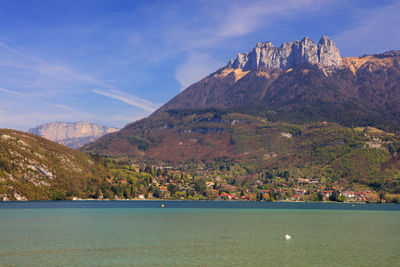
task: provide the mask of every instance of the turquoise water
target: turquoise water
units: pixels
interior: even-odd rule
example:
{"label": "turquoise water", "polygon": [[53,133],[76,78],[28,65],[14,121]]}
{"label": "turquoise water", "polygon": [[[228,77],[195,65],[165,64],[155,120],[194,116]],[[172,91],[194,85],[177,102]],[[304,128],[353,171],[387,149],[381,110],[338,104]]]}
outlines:
{"label": "turquoise water", "polygon": [[[204,208],[198,208],[202,203],[179,204],[164,202],[166,207],[161,209],[161,202],[127,204],[118,202],[76,203],[54,203],[36,204],[0,204],[0,266],[199,266],[400,266],[400,214],[398,206],[333,206],[316,204],[306,206],[295,203],[271,206],[259,206],[249,203],[243,205],[207,202]],[[293,237],[290,241],[283,238],[287,233]]]}

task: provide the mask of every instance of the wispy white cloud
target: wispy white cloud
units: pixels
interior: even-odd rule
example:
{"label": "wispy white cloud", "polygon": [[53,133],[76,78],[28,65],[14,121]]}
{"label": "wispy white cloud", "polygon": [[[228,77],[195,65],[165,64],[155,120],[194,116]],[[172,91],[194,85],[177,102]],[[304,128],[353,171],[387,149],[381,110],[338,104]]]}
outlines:
{"label": "wispy white cloud", "polygon": [[[20,70],[15,72],[16,79],[20,79],[24,77],[30,77],[30,87],[39,86],[56,90],[55,84],[61,85],[63,83],[83,83],[110,88],[109,87],[111,86],[89,75],[80,73],[71,69],[72,68],[64,64],[59,64],[55,63],[34,54],[35,52],[0,41],[0,66]],[[32,80],[41,82],[40,84],[36,83],[32,83]]]}
{"label": "wispy white cloud", "polygon": [[0,92],[2,92],[8,94],[19,96],[26,96],[26,95],[20,92],[4,88],[1,88],[0,86]]}
{"label": "wispy white cloud", "polygon": [[125,103],[133,106],[138,107],[149,112],[154,112],[157,107],[156,105],[151,102],[136,96],[131,95],[120,91],[115,89],[108,90],[108,91],[97,89],[93,89],[92,92],[108,97],[118,100]]}
{"label": "wispy white cloud", "polygon": [[206,54],[190,54],[186,62],[176,68],[175,73],[176,78],[182,86],[182,90],[191,85],[193,82],[198,81],[217,69],[222,65],[222,63],[214,59],[210,56]]}
{"label": "wispy white cloud", "polygon": [[[0,99],[0,105],[3,109],[0,119],[0,127],[7,125],[14,125],[20,129],[32,127],[37,123],[50,122],[54,120],[60,121],[67,120],[71,121],[84,119],[93,121],[98,120],[99,115],[95,116],[87,110],[96,110],[95,113],[100,111],[92,106],[90,101],[76,101],[76,97],[91,94],[91,88],[97,87],[97,94],[101,94],[122,101],[145,111],[145,115],[155,110],[156,105],[139,97],[117,90],[111,82],[105,82],[89,74],[79,72],[66,64],[53,62],[45,57],[38,55],[33,51],[24,48],[18,47],[8,41],[0,40],[0,94],[7,96]],[[81,106],[73,107],[64,104],[69,101],[79,102]],[[118,122],[110,121],[113,125],[118,125]],[[7,105],[7,109],[3,108]]]}
{"label": "wispy white cloud", "polygon": [[6,110],[4,109],[0,110],[0,128],[9,128],[25,130],[29,128],[34,127],[40,124],[57,121],[76,121],[79,117],[79,121],[86,120],[93,120],[93,116],[85,112],[81,112],[80,110],[72,111],[74,110],[68,110],[60,109],[50,105],[43,105],[43,108],[39,110],[39,109],[30,110],[27,108],[22,107],[21,111],[16,111],[8,109]]}
{"label": "wispy white cloud", "polygon": [[[215,59],[213,52],[219,47],[228,45],[232,40],[239,39],[251,33],[260,27],[272,27],[277,20],[281,20],[294,14],[301,12],[316,12],[322,8],[330,4],[330,0],[325,1],[315,0],[289,0],[283,1],[271,0],[267,1],[263,0],[255,1],[218,1],[211,3],[207,1],[202,2],[204,5],[202,10],[204,19],[199,22],[197,18],[193,19],[192,23],[173,25],[168,24],[168,29],[166,29],[163,36],[165,42],[179,50],[190,54],[185,61],[175,69],[175,77],[183,87],[187,86],[198,81],[205,76],[223,65]],[[173,11],[169,16],[174,16],[176,15]]]}
{"label": "wispy white cloud", "polygon": [[251,32],[261,25],[265,25],[271,23],[274,19],[289,16],[301,10],[306,10],[309,12],[319,7],[324,2],[317,0],[293,0],[279,1],[272,0],[268,1],[264,1],[238,2],[235,4],[226,12],[217,29],[216,34],[219,38],[231,38],[243,36]]}
{"label": "wispy white cloud", "polygon": [[240,38],[254,31],[260,27],[277,29],[274,23],[278,20],[283,20],[291,17],[296,14],[303,14],[317,12],[331,4],[333,0],[327,0],[323,1],[319,0],[266,0],[244,1],[232,1],[226,0],[212,2],[206,1],[202,1],[203,7],[200,11],[202,19],[196,18],[186,23],[172,24],[170,22],[175,20],[176,12],[166,12],[167,16],[164,23],[166,26],[161,35],[166,43],[188,50],[210,48],[225,42],[234,38]]}
{"label": "wispy white cloud", "polygon": [[50,103],[45,103],[46,105],[55,107],[57,109],[61,110],[66,111],[73,114],[78,114],[85,117],[86,119],[90,118],[94,119],[96,117],[95,115],[81,110],[67,105],[62,104]]}
{"label": "wispy white cloud", "polygon": [[400,20],[400,2],[398,1],[390,5],[384,7],[372,9],[359,9],[354,14],[358,21],[355,26],[333,37],[337,46],[344,50],[353,53],[346,56],[357,56],[363,54],[377,53],[384,52],[382,49],[389,50],[400,48],[400,33],[398,24]]}

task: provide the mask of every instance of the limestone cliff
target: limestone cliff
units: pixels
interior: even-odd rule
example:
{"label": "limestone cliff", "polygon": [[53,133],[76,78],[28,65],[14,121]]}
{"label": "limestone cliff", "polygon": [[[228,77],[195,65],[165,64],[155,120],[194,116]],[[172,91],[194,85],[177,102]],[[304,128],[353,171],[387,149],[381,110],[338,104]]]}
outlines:
{"label": "limestone cliff", "polygon": [[342,65],[342,61],[339,50],[336,47],[332,40],[331,40],[326,36],[322,36],[317,46],[314,42],[307,37],[304,38],[300,41],[295,41],[282,44],[280,47],[276,47],[270,42],[259,43],[249,53],[239,53],[235,60],[231,59],[228,63],[226,67],[235,69],[239,68],[245,70],[253,70],[262,67],[270,69],[289,69],[301,63],[306,63],[317,64],[322,67],[338,67]]}
{"label": "limestone cliff", "polygon": [[111,127],[98,125],[93,123],[85,122],[56,122],[52,123],[49,123],[38,126],[29,130],[29,132],[43,137],[47,139],[61,144],[67,146],[71,148],[77,148],[82,146],[93,141],[106,134],[118,131],[119,129]]}

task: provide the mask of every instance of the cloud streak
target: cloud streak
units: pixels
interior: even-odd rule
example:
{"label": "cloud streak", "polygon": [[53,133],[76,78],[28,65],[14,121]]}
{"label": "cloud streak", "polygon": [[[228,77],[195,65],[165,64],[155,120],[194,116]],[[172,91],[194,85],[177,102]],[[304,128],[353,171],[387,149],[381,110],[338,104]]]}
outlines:
{"label": "cloud streak", "polygon": [[110,90],[106,91],[98,89],[93,89],[92,92],[101,95],[115,99],[130,105],[133,106],[138,107],[144,110],[149,112],[153,112],[156,110],[157,106],[151,102],[136,96],[130,95],[128,94],[115,89]]}
{"label": "cloud streak", "polygon": [[359,10],[353,15],[358,19],[358,23],[352,28],[346,30],[336,36],[333,37],[337,46],[353,53],[347,56],[357,56],[363,54],[370,54],[384,52],[382,49],[388,50],[389,49],[399,49],[400,45],[400,33],[397,25],[400,20],[400,2],[396,2],[388,6],[383,7],[371,10]]}
{"label": "cloud streak", "polygon": [[198,81],[211,73],[223,64],[206,54],[191,54],[185,63],[177,67],[175,71],[175,76],[176,78],[182,86],[182,90],[191,85],[193,82]]}
{"label": "cloud streak", "polygon": [[20,96],[26,96],[26,95],[20,92],[14,91],[15,90],[10,90],[5,88],[1,88],[0,86],[0,92],[1,92],[13,95]]}
{"label": "cloud streak", "polygon": [[[39,56],[34,52],[14,45],[9,42],[0,40],[0,83],[0,94],[5,94],[8,96],[0,101],[4,106],[6,105],[13,110],[9,111],[2,110],[3,115],[0,121],[3,125],[11,124],[20,126],[26,124],[27,128],[34,126],[30,124],[39,120],[47,122],[51,121],[55,119],[59,121],[65,119],[73,120],[74,117],[78,118],[95,119],[95,116],[91,113],[84,110],[93,109],[90,101],[80,101],[79,108],[73,108],[69,105],[65,105],[65,99],[73,99],[80,95],[87,98],[92,92],[118,100],[140,109],[146,112],[153,112],[157,106],[151,102],[130,94],[117,90],[114,85],[108,82],[104,82],[88,74],[78,72],[66,64],[58,64]],[[10,120],[19,120],[17,124]],[[100,88],[92,91],[93,87]],[[12,109],[19,105],[19,109]],[[54,112],[47,112],[53,108]],[[26,112],[31,109],[34,112]],[[13,90],[6,88],[13,87]]]}
{"label": "cloud streak", "polygon": [[[175,77],[183,87],[185,87],[198,81],[206,75],[222,66],[223,63],[216,60],[213,52],[218,47],[225,46],[229,46],[232,40],[237,40],[253,32],[261,27],[269,28],[276,22],[300,12],[315,12],[330,4],[331,1],[309,0],[291,0],[281,1],[272,0],[268,1],[220,1],[212,3],[207,1],[203,2],[202,17],[206,18],[199,22],[197,17],[186,24],[173,25],[167,24],[169,28],[165,30],[164,38],[166,43],[179,49],[183,52],[189,53],[188,59],[175,68]],[[173,12],[168,16],[177,16]]]}
{"label": "cloud streak", "polygon": [[[73,70],[69,66],[62,64],[57,64],[35,55],[33,51],[14,46],[10,44],[0,41],[1,54],[0,59],[0,66],[11,68],[18,70],[16,73],[19,79],[27,76],[36,81],[41,81],[41,86],[47,88],[51,88],[55,90],[54,84],[57,83],[81,83],[89,84],[103,87],[110,88],[111,86],[89,75],[79,73]],[[38,86],[37,82],[32,85]],[[31,82],[26,84],[32,84]]]}
{"label": "cloud streak", "polygon": [[28,129],[47,122],[62,121],[75,121],[78,117],[80,121],[85,120],[93,120],[93,115],[83,112],[79,110],[70,110],[58,109],[54,109],[51,104],[43,105],[43,108],[41,110],[37,109],[32,110],[23,107],[19,113],[9,109],[0,110],[0,127],[3,128],[4,127],[16,129]]}
{"label": "cloud streak", "polygon": [[255,30],[260,25],[267,24],[278,17],[280,18],[288,16],[300,10],[307,10],[317,9],[321,2],[317,0],[291,0],[287,1],[254,1],[249,3],[247,2],[239,2],[228,11],[221,22],[216,35],[220,38],[231,38],[243,36]]}
{"label": "cloud streak", "polygon": [[[149,101],[116,89],[112,83],[103,81],[88,74],[79,72],[67,65],[55,63],[27,49],[16,46],[7,41],[0,40],[0,95],[4,95],[0,101],[0,105],[3,109],[0,113],[0,127],[11,127],[19,129],[27,129],[39,124],[46,122],[67,120],[72,121],[83,119],[93,121],[109,120],[104,123],[121,127],[126,121],[114,121],[113,114],[98,114],[103,112],[96,108],[88,98],[93,93],[121,101],[139,109],[143,111],[134,111],[132,118],[138,115],[145,116],[156,109],[156,105]],[[110,100],[104,99],[101,103],[106,103]],[[72,100],[75,107],[70,106]],[[99,89],[91,90],[94,86]],[[118,107],[115,103],[113,107]]]}

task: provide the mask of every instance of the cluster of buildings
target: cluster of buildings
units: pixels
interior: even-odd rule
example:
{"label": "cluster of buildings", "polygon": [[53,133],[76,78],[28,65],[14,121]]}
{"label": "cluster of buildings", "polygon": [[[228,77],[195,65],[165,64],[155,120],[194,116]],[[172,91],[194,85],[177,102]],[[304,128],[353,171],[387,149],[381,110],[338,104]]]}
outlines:
{"label": "cluster of buildings", "polygon": [[[375,192],[371,190],[358,190],[358,191],[346,189],[335,183],[331,184],[317,179],[297,178],[298,179],[277,177],[273,179],[266,180],[256,175],[250,176],[242,175],[240,179],[233,174],[226,170],[211,169],[201,166],[189,170],[181,167],[173,167],[151,166],[151,178],[147,184],[141,184],[138,193],[133,197],[137,199],[198,199],[230,200],[269,201],[281,200],[300,201],[330,201],[363,202],[375,202],[379,201],[379,195]],[[130,184],[128,179],[120,178],[117,183],[124,185]],[[117,182],[111,180],[107,182]]]}

